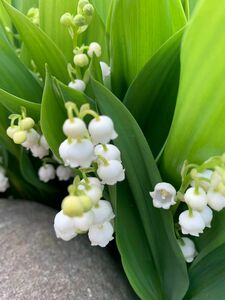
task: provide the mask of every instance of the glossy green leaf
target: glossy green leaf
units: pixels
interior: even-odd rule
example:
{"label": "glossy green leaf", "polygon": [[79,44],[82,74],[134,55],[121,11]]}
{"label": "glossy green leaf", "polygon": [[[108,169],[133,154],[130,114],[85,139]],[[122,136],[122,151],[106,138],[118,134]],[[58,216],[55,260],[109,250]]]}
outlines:
{"label": "glossy green leaf", "polygon": [[[225,71],[225,62],[224,58],[225,48],[225,37],[223,29],[225,25],[224,11],[225,9],[225,2],[221,2],[219,6],[215,6],[213,2],[209,0],[204,0],[197,8],[184,37],[181,52],[181,75],[179,92],[175,114],[162,161],[164,171],[169,180],[179,182],[180,178],[179,173],[185,159],[193,163],[200,163],[214,155],[221,154],[225,151],[225,124],[224,120],[225,108],[225,87],[224,83]],[[210,26],[208,26],[208,16],[211,11],[213,11],[210,21]]]}
{"label": "glossy green leaf", "polygon": [[21,113],[21,108],[22,106],[26,108],[27,112],[27,115],[33,118],[37,121],[39,121],[40,117],[40,111],[41,105],[37,103],[30,102],[21,98],[19,98],[13,95],[8,93],[5,91],[1,89],[0,90],[0,103],[12,113]]}
{"label": "glossy green leaf", "polygon": [[190,286],[187,294],[184,299],[187,300],[191,299],[196,300],[203,300],[210,299],[208,300],[219,299],[224,299],[225,287],[224,283],[225,281],[225,266],[224,262],[225,244],[223,244],[208,255],[203,258],[200,262],[191,267],[189,272],[190,276]]}
{"label": "glossy green leaf", "polygon": [[186,14],[187,20],[189,17],[189,0],[181,0],[185,14]]}
{"label": "glossy green leaf", "polygon": [[40,102],[42,93],[41,87],[37,81],[29,71],[25,67],[20,61],[16,55],[14,51],[6,41],[2,38],[0,38],[0,75],[1,73],[0,80],[0,88],[6,90],[6,91],[24,99],[29,100],[33,102]]}
{"label": "glossy green leaf", "polygon": [[12,5],[17,9],[21,11],[23,14],[27,14],[28,10],[33,7],[38,7],[39,1],[40,0],[10,0],[12,1]]}
{"label": "glossy green leaf", "polygon": [[164,144],[170,128],[173,116],[179,84],[180,68],[180,47],[183,30],[181,30],[169,39],[155,54],[144,67],[132,83],[127,92],[124,99],[124,103],[135,118],[139,125],[142,129],[154,155],[157,156]]}
{"label": "glossy green leaf", "polygon": [[165,1],[151,0],[136,0],[132,1],[128,0],[117,0],[113,1],[110,26],[110,50],[112,61],[112,84],[113,90],[117,95],[122,96],[125,94],[126,90],[132,81],[145,64],[166,40],[185,25],[186,19],[181,1],[179,0]]}
{"label": "glossy green leaf", "polygon": [[25,16],[17,10],[2,0],[1,0],[10,16],[12,21],[16,27],[19,33],[22,40],[30,52],[33,59],[43,79],[45,75],[45,64],[47,63],[52,74],[62,81],[65,82],[69,81],[69,78],[67,70],[67,62],[64,55],[58,48],[52,40],[41,30],[35,25]]}
{"label": "glossy green leaf", "polygon": [[72,40],[67,29],[60,22],[60,17],[66,12],[68,12],[75,16],[76,12],[77,0],[47,0],[49,1],[44,0],[40,0],[40,6],[39,4],[40,12],[40,25],[41,29],[47,33],[49,37],[53,40],[66,57],[68,61],[72,61],[73,53],[73,49]]}
{"label": "glossy green leaf", "polygon": [[190,15],[192,15],[196,6],[200,1],[198,0],[189,0],[189,9]]}
{"label": "glossy green leaf", "polygon": [[63,124],[67,117],[66,109],[64,105],[66,101],[73,101],[79,106],[83,104],[88,102],[88,98],[84,94],[77,91],[73,90],[61,83],[57,81],[52,79],[51,75],[47,72],[44,89],[41,108],[41,128],[43,133],[46,138],[51,149],[55,155],[59,158],[58,150],[60,145],[66,138],[63,133],[62,128]]}
{"label": "glossy green leaf", "polygon": [[101,18],[103,22],[105,25],[106,27],[107,22],[107,18],[110,12],[110,8],[112,3],[112,0],[101,0],[103,1],[96,0],[92,0],[92,2],[98,14]]}
{"label": "glossy green leaf", "polygon": [[[147,238],[146,243],[148,243],[160,280],[161,288],[159,295],[163,293],[165,299],[182,299],[187,288],[188,283],[186,266],[175,237],[172,219],[170,212],[153,208],[152,202],[149,195],[149,191],[152,190],[156,183],[160,181],[160,176],[149,147],[143,134],[135,120],[126,108],[112,93],[99,83],[93,80],[92,84],[98,106],[102,114],[106,114],[112,118],[115,124],[115,128],[120,136],[114,141],[121,151],[122,155],[122,160],[126,170],[126,176],[130,186],[134,198],[129,200],[138,208],[134,211],[140,215],[141,220]],[[117,218],[121,218],[120,224],[123,224],[123,219],[126,215],[117,214]],[[171,289],[173,282],[177,282],[176,289]],[[125,234],[130,234],[135,238],[132,231]],[[136,276],[138,276],[138,270],[134,270],[133,275],[136,271]],[[118,201],[123,201],[123,199],[118,199]],[[146,276],[149,276],[147,272]]]}

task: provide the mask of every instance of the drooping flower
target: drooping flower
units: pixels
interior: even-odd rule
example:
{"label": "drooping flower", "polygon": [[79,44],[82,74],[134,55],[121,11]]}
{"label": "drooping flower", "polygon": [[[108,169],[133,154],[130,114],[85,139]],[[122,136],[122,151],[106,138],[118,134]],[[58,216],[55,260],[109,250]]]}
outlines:
{"label": "drooping flower", "polygon": [[176,191],[174,187],[170,184],[165,182],[163,182],[156,184],[156,185],[153,192],[150,192],[150,196],[152,197],[153,201],[153,206],[157,208],[169,209],[170,207],[171,206],[175,204]]}
{"label": "drooping flower", "polygon": [[92,140],[94,144],[103,143],[101,144],[106,144],[111,140],[112,140],[116,139],[118,135],[114,129],[114,127],[112,119],[107,116],[99,116],[99,118],[93,118],[89,124],[88,129],[90,133]]}
{"label": "drooping flower", "polygon": [[26,139],[22,144],[22,146],[26,148],[27,149],[29,149],[37,145],[38,145],[40,138],[40,134],[33,128],[28,131],[27,131],[26,135]]}
{"label": "drooping flower", "polygon": [[87,53],[88,53],[88,56],[92,58],[93,56],[94,53],[97,57],[99,57],[101,56],[101,47],[98,43],[94,42],[92,42],[89,46]]}
{"label": "drooping flower", "polygon": [[184,200],[192,209],[200,211],[204,210],[207,205],[207,198],[206,193],[203,188],[199,187],[196,191],[195,187],[191,187],[187,189],[184,195]]}
{"label": "drooping flower", "polygon": [[75,79],[77,80],[71,81],[68,85],[69,87],[75,90],[77,90],[83,92],[85,91],[86,87],[86,85],[84,81],[79,79]]}
{"label": "drooping flower", "polygon": [[79,53],[81,54],[77,54],[75,55],[73,60],[75,65],[79,67],[84,67],[88,65],[89,64],[89,60],[87,55],[83,53]]}
{"label": "drooping flower", "polygon": [[207,206],[203,209],[205,210],[200,211],[201,216],[204,222],[205,222],[205,226],[209,228],[211,228],[211,222],[213,218],[213,213],[211,209]]}
{"label": "drooping flower", "polygon": [[58,166],[56,170],[56,174],[59,180],[62,181],[66,181],[70,179],[72,177],[73,173],[71,169],[71,168],[63,166],[64,165],[59,165],[61,166]]}
{"label": "drooping flower", "polygon": [[68,241],[75,237],[76,237],[77,234],[75,230],[74,218],[68,216],[64,214],[62,210],[60,212],[56,214],[54,221],[54,227],[57,238],[60,238],[64,240],[64,241]]}
{"label": "drooping flower", "polygon": [[107,164],[101,163],[98,166],[97,173],[103,184],[113,185],[117,183],[118,182],[123,181],[125,178],[125,171],[123,168],[122,163],[117,160],[109,160]]}
{"label": "drooping flower", "polygon": [[187,211],[182,212],[179,217],[179,222],[183,234],[189,234],[195,236],[199,236],[200,233],[202,233],[205,227],[205,223],[201,215],[198,211],[194,211],[194,209],[191,214],[188,209]]}
{"label": "drooping flower", "polygon": [[80,216],[78,216],[74,217],[74,221],[75,227],[77,232],[84,232],[88,231],[90,227],[93,223],[94,215],[92,211],[91,210],[84,213]]}
{"label": "drooping flower", "polygon": [[78,187],[78,191],[79,190],[83,191],[86,196],[90,198],[94,206],[95,205],[98,203],[102,196],[102,188],[100,186],[96,185],[89,185],[87,188],[86,186],[82,184],[82,181],[81,183]]}
{"label": "drooping flower", "polygon": [[63,130],[64,134],[68,137],[71,137],[75,139],[84,137],[87,133],[87,128],[85,123],[82,119],[78,118],[73,118],[73,120],[68,119],[64,122],[63,126]]}
{"label": "drooping flower", "polygon": [[96,246],[105,247],[112,239],[113,241],[113,234],[114,232],[112,224],[110,222],[106,222],[102,224],[98,224],[90,226],[89,233],[88,231],[88,236],[92,246]]}
{"label": "drooping flower", "polygon": [[113,210],[110,202],[105,200],[100,200],[97,205],[92,208],[93,214],[94,212],[94,217],[93,224],[100,224],[104,223],[108,221],[111,221],[115,216],[113,212]]}
{"label": "drooping flower", "polygon": [[190,239],[186,237],[184,237],[180,239],[182,240],[178,240],[178,243],[180,247],[186,261],[186,262],[191,263],[194,259],[196,257],[197,253],[194,242]]}
{"label": "drooping flower", "polygon": [[207,193],[207,197],[208,205],[213,209],[217,211],[221,211],[224,207],[225,209],[225,196],[224,196],[220,193],[212,189],[208,189],[210,190]]}
{"label": "drooping flower", "polygon": [[94,151],[96,156],[100,156],[99,155],[103,157],[107,160],[116,160],[121,161],[121,154],[118,148],[115,146],[111,144],[107,144],[103,145],[99,144],[101,145],[96,145]]}
{"label": "drooping flower", "polygon": [[102,73],[103,81],[108,77],[109,77],[111,73],[111,69],[110,66],[109,66],[104,62],[100,61],[100,64]]}
{"label": "drooping flower", "polygon": [[55,168],[50,164],[46,164],[41,167],[40,167],[38,172],[39,178],[42,181],[46,183],[51,180],[55,178]]}

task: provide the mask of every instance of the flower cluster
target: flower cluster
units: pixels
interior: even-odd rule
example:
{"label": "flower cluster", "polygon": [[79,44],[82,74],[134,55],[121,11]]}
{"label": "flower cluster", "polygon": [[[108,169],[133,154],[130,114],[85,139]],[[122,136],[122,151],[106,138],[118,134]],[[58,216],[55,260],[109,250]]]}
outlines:
{"label": "flower cluster", "polygon": [[[101,46],[97,42],[93,42],[88,45],[83,45],[80,47],[77,46],[77,36],[83,32],[87,29],[91,21],[92,17],[94,13],[94,7],[90,4],[88,0],[79,0],[77,8],[77,14],[74,16],[69,13],[68,12],[61,16],[60,22],[67,28],[70,35],[73,41],[74,47],[73,52],[74,56],[73,59],[74,67],[70,63],[68,66],[68,70],[71,80],[68,85],[70,88],[81,91],[83,92],[86,88],[86,85],[89,79],[89,69],[90,62],[94,55],[100,59],[102,52]],[[102,76],[104,82],[108,76],[109,78],[111,70],[109,66],[104,62],[100,62],[100,66],[102,71]]]}
{"label": "flower cluster", "polygon": [[[104,247],[112,240],[114,231],[112,222],[114,215],[110,202],[103,199],[102,200],[104,185],[114,185],[118,182],[124,180],[125,175],[121,160],[120,150],[109,142],[117,137],[113,122],[108,116],[98,115],[95,111],[91,110],[89,105],[85,104],[79,110],[75,104],[68,101],[65,105],[67,110],[68,118],[63,125],[63,132],[68,138],[62,142],[59,148],[59,153],[66,167],[77,168],[77,170],[83,178],[76,176],[72,185],[68,187],[69,195],[62,201],[62,210],[56,215],[54,225],[57,237],[67,241],[73,238],[78,234],[87,232],[92,245],[98,245]],[[83,118],[88,115],[93,117],[87,126]],[[90,173],[97,174],[97,179],[96,175],[89,177],[86,175]]]}
{"label": "flower cluster", "polygon": [[0,192],[2,193],[6,191],[8,189],[9,185],[8,177],[6,176],[6,172],[4,168],[1,165],[0,168]]}
{"label": "flower cluster", "polygon": [[[49,154],[49,146],[44,136],[40,134],[34,129],[35,123],[33,119],[29,117],[26,116],[26,112],[25,108],[21,107],[22,114],[14,114],[10,115],[11,123],[7,130],[7,134],[14,142],[14,143],[22,145],[26,149],[31,151],[32,155],[41,159]],[[17,120],[17,125],[16,123]]]}
{"label": "flower cluster", "polygon": [[[152,198],[154,207],[168,209],[175,204],[175,211],[180,203],[186,204],[187,209],[182,211],[179,216],[178,219],[179,228],[183,234],[187,234],[198,237],[201,232],[202,234],[205,228],[210,228],[213,217],[213,210],[220,211],[225,207],[225,155],[213,157],[206,161],[201,166],[185,163],[182,172],[182,183],[178,193],[176,190],[171,184],[163,182],[156,185],[153,192],[149,192]],[[186,238],[179,238],[179,244],[187,262],[191,262],[196,255],[196,250],[192,241]]]}

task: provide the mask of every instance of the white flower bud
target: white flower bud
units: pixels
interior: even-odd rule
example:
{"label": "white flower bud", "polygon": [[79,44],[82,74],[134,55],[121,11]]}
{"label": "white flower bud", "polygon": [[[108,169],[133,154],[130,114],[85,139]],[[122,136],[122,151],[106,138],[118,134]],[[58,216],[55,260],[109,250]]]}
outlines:
{"label": "white flower bud", "polygon": [[76,81],[71,81],[68,85],[69,87],[75,90],[81,91],[81,92],[85,91],[86,87],[86,85],[84,81],[79,79],[74,80]]}
{"label": "white flower bud", "polygon": [[121,154],[118,148],[115,146],[111,144],[107,144],[105,145],[99,145],[95,146],[95,155],[98,156],[100,156],[99,155],[103,157],[107,160],[116,160],[121,161]]}
{"label": "white flower bud", "polygon": [[94,42],[92,42],[89,46],[89,48],[87,52],[89,57],[91,57],[92,59],[93,55],[94,54],[98,57],[102,56],[101,55],[101,47],[98,43]]}
{"label": "white flower bud", "polygon": [[74,57],[74,64],[79,67],[84,67],[88,65],[89,64],[89,60],[87,55],[82,53],[80,54],[76,54]]}
{"label": "white flower bud", "polygon": [[83,12],[84,16],[90,17],[93,16],[94,12],[94,7],[90,4],[86,4],[83,8]]}
{"label": "white flower bud", "polygon": [[91,210],[84,213],[80,216],[78,216],[74,217],[74,221],[75,227],[77,232],[84,232],[88,231],[90,227],[93,223],[94,215],[92,211]]}
{"label": "white flower bud", "polygon": [[97,186],[98,185],[94,185],[90,186],[87,190],[84,185],[80,184],[78,187],[78,189],[83,191],[84,192],[86,196],[90,198],[94,206],[95,205],[98,203],[102,196],[102,191],[101,187]]}
{"label": "white flower bud", "polygon": [[199,187],[197,192],[194,187],[192,187],[187,189],[184,195],[184,200],[192,209],[200,211],[204,210],[204,209],[207,205],[207,197],[205,191],[200,187]]}
{"label": "white flower bud", "polygon": [[113,210],[110,202],[105,200],[100,200],[97,205],[92,208],[93,214],[94,212],[94,217],[93,224],[101,224],[109,221],[113,219],[115,216],[113,212]]}
{"label": "white flower bud", "polygon": [[111,75],[111,70],[110,66],[109,66],[104,62],[100,61],[100,65],[102,73],[103,81],[108,77]]}
{"label": "white flower bud", "polygon": [[13,139],[13,135],[18,131],[20,130],[19,126],[12,126],[8,127],[6,132],[8,136],[12,139]]}
{"label": "white flower bud", "polygon": [[78,5],[79,8],[83,9],[84,6],[90,3],[89,2],[88,0],[79,0]]}
{"label": "white flower bud", "polygon": [[170,184],[165,182],[163,182],[156,184],[156,185],[153,192],[150,192],[150,196],[152,197],[153,201],[153,206],[157,208],[169,209],[171,205],[172,205],[176,204],[175,199],[176,195],[176,191],[174,187]]}
{"label": "white flower bud", "polygon": [[73,121],[69,119],[66,120],[63,125],[63,130],[64,134],[68,137],[77,138],[81,138],[87,135],[87,128],[85,123],[82,119],[78,118],[73,118]]}
{"label": "white flower bud", "polygon": [[49,150],[49,146],[45,137],[43,136],[45,135],[41,135],[40,141],[40,145],[46,149],[47,150]]}
{"label": "white flower bud", "polygon": [[2,170],[2,172],[0,172],[0,192],[4,192],[8,189],[9,185],[8,179],[5,175],[5,171],[4,170],[4,174]]}
{"label": "white flower bud", "polygon": [[39,169],[38,173],[40,181],[42,181],[46,183],[51,180],[55,178],[55,170],[53,166],[49,164],[46,164],[39,168]]}
{"label": "white flower bud", "polygon": [[75,237],[76,237],[77,234],[75,230],[74,218],[64,215],[62,209],[60,212],[56,214],[54,221],[54,227],[57,238],[60,238],[64,240],[64,241],[68,241]]}
{"label": "white flower bud", "polygon": [[23,130],[30,130],[35,124],[34,120],[32,118],[28,117],[25,118],[20,121],[20,128]]}
{"label": "white flower bud", "polygon": [[66,167],[62,165],[61,165],[59,166],[58,166],[56,170],[56,174],[59,180],[62,181],[68,181],[73,175],[73,174],[72,170],[68,167]]}
{"label": "white flower bud", "polygon": [[65,26],[68,27],[73,25],[73,18],[71,14],[67,12],[68,13],[63,14],[60,19],[60,23]]}
{"label": "white flower bud", "polygon": [[89,124],[88,129],[89,131],[94,144],[103,143],[101,144],[106,144],[111,140],[113,140],[117,138],[118,136],[114,129],[114,127],[112,119],[106,116],[99,116],[99,119],[93,118]]}
{"label": "white flower bud", "polygon": [[217,211],[221,211],[224,207],[225,209],[225,196],[224,196],[220,193],[215,191],[212,189],[210,189],[207,193],[207,195],[208,205],[213,209]]}
{"label": "white flower bud", "polygon": [[211,222],[213,218],[213,213],[211,209],[207,206],[203,209],[205,210],[200,211],[201,216],[204,222],[205,222],[205,226],[209,228],[211,228]]}
{"label": "white flower bud", "polygon": [[92,225],[89,230],[88,235],[90,241],[92,246],[96,246],[105,247],[112,239],[113,241],[113,234],[114,232],[112,224],[110,222],[106,222],[102,224]]}
{"label": "white flower bud", "polygon": [[95,159],[94,154],[94,147],[92,143],[87,139],[82,139],[81,141],[73,140],[70,144],[67,139],[60,145],[59,150],[60,157],[62,158],[66,166],[70,166],[71,168],[75,168],[79,166],[83,167],[84,168],[90,167],[91,163]]}
{"label": "white flower bud", "polygon": [[26,136],[26,140],[22,143],[22,146],[26,148],[27,150],[34,146],[38,144],[40,139],[40,135],[36,130],[32,129],[31,129],[27,132]]}
{"label": "white flower bud", "polygon": [[110,160],[109,162],[108,160],[108,165],[102,164],[99,165],[97,171],[97,173],[103,184],[113,185],[117,183],[118,182],[123,181],[125,178],[125,171],[123,168],[122,163],[117,160]]}
{"label": "white flower bud", "polygon": [[194,259],[197,254],[197,253],[194,242],[191,239],[184,237],[180,240],[178,240],[178,243],[180,247],[186,261],[186,262],[191,263]]}
{"label": "white flower bud", "polygon": [[80,27],[87,25],[87,22],[85,17],[80,14],[77,14],[74,18],[73,20],[74,24]]}
{"label": "white flower bud", "polygon": [[42,146],[38,144],[37,144],[35,145],[34,145],[30,148],[31,152],[34,157],[39,157],[37,158],[41,159],[49,154],[49,151],[45,148]]}
{"label": "white flower bud", "polygon": [[183,234],[189,234],[195,236],[199,236],[200,233],[202,233],[205,227],[205,223],[200,213],[196,211],[192,211],[192,213],[191,215],[187,209],[186,211],[182,212],[179,217],[179,222]]}

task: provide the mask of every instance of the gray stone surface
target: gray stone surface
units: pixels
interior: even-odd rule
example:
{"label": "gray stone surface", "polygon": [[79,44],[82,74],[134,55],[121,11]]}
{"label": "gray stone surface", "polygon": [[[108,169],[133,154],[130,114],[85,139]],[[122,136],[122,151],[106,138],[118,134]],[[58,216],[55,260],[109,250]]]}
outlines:
{"label": "gray stone surface", "polygon": [[53,222],[55,211],[49,208],[36,203],[22,201],[6,200],[0,200],[0,300],[51,300],[55,299],[64,300],[108,300],[128,300],[136,299],[121,270],[109,254],[106,249],[91,247],[86,237],[81,236],[69,242],[64,242],[60,240],[56,239],[53,229]]}

